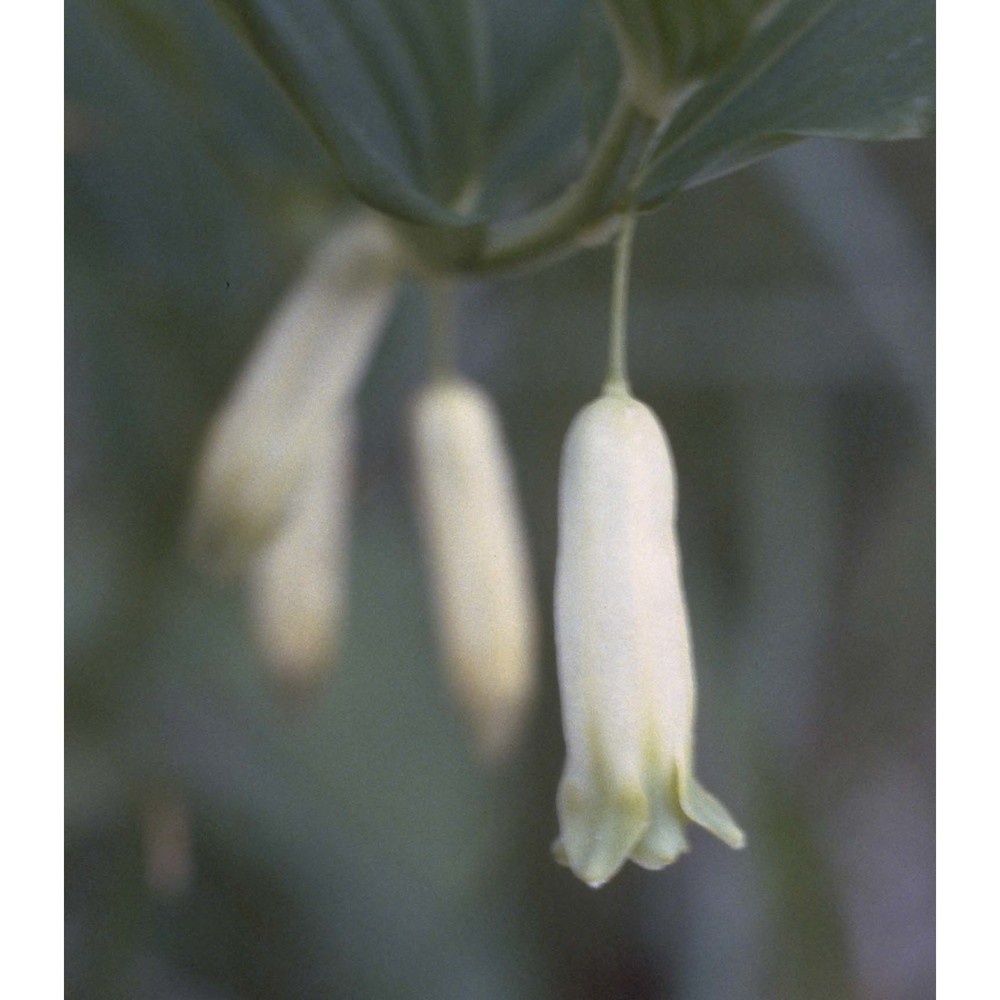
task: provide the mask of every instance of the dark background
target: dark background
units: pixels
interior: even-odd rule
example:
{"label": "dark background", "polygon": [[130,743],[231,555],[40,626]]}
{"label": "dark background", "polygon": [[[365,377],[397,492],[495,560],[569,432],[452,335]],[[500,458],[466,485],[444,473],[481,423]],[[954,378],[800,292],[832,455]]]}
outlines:
{"label": "dark background", "polygon": [[[547,628],[541,696],[516,759],[492,772],[476,764],[436,662],[415,528],[403,420],[407,398],[427,368],[426,316],[419,289],[406,287],[363,390],[363,452],[355,518],[350,628],[336,672],[304,713],[276,700],[249,637],[241,588],[210,584],[185,560],[180,542],[200,438],[276,300],[344,200],[318,148],[250,61],[206,13],[200,43],[216,59],[213,99],[174,86],[150,53],[182,59],[171,38],[139,39],[97,0],[71,0],[66,9],[66,996],[84,998],[727,998],[914,1000],[933,996],[934,881],[933,694],[933,146],[930,141],[867,146],[812,141],[683,197],[641,223],[634,255],[631,357],[635,392],[658,411],[675,447],[680,483],[680,525],[698,661],[700,774],[747,829],[749,847],[735,854],[696,829],[690,856],[655,875],[630,867],[596,893],[550,861],[555,788],[563,759],[550,624]],[[545,622],[550,622],[558,452],[570,418],[598,390],[603,369],[610,252],[593,250],[530,276],[466,285],[459,294],[462,369],[493,392],[503,413],[525,501]],[[180,851],[167,837],[180,814]]]}

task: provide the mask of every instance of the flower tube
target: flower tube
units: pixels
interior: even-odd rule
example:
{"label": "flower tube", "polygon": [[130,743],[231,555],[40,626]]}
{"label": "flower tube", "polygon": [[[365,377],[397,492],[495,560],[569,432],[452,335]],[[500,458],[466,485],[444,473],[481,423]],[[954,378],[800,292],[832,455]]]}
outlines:
{"label": "flower tube", "polygon": [[304,694],[335,660],[347,612],[351,491],[353,486],[354,412],[347,410],[327,420],[319,430],[301,483],[290,500],[288,513],[275,535],[253,560],[250,579],[251,609],[258,643],[279,686],[291,695]]}
{"label": "flower tube", "polygon": [[621,390],[603,396],[583,409],[571,426],[562,457],[555,606],[558,667],[567,758],[556,801],[561,834],[553,850],[586,883],[597,888],[611,878],[628,858],[651,870],[671,863],[688,848],[684,828],[690,819],[737,849],[745,838],[724,807],[697,783],[693,773],[695,681],[675,525],[675,477],[668,441],[653,411]]}
{"label": "flower tube", "polygon": [[315,253],[270,320],[255,351],[225,405],[214,418],[198,469],[190,530],[192,546],[202,560],[219,572],[232,573],[246,566],[255,552],[276,532],[318,446],[316,442],[338,409],[351,403],[393,302],[397,283],[395,250],[388,228],[376,219],[368,217],[340,229]]}
{"label": "flower tube", "polygon": [[412,410],[412,440],[421,525],[429,563],[437,622],[451,686],[467,716],[483,756],[498,759],[513,747],[535,688],[537,624],[528,551],[519,512],[514,478],[495,407],[479,387],[458,379],[435,381],[418,395]]}

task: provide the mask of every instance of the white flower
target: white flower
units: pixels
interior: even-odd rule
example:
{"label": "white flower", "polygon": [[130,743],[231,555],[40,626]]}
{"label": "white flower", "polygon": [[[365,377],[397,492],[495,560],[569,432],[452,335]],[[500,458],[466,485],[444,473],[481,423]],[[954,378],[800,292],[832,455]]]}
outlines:
{"label": "white flower", "polygon": [[465,710],[483,755],[498,758],[513,746],[535,687],[537,627],[528,552],[520,517],[512,468],[506,451],[497,414],[490,400],[476,385],[453,378],[432,383],[419,394],[412,409],[412,437],[419,508],[427,552],[439,632],[452,689]]}
{"label": "white flower", "polygon": [[654,870],[672,862],[688,847],[683,829],[689,820],[702,825],[732,847],[742,847],[745,838],[724,807],[697,783],[693,773],[694,674],[675,525],[675,476],[667,439],[656,417],[648,407],[620,391],[597,399],[576,416],[563,451],[559,505],[559,539],[555,598],[558,665],[567,759],[558,794],[560,833],[554,852],[583,880],[596,888],[612,877],[628,859]]}
{"label": "white flower", "polygon": [[398,265],[390,232],[377,218],[368,217],[339,229],[315,254],[272,317],[231,395],[212,423],[198,471],[190,531],[193,548],[203,560],[217,570],[230,573],[245,567],[258,548],[275,534],[328,425],[337,412],[350,404],[384,325],[396,291]]}
{"label": "white flower", "polygon": [[334,662],[346,617],[351,495],[353,484],[354,418],[350,410],[326,421],[319,429],[301,483],[290,500],[288,512],[275,537],[265,545],[252,563],[250,580],[253,619],[259,645],[279,685],[292,694],[301,694]]}

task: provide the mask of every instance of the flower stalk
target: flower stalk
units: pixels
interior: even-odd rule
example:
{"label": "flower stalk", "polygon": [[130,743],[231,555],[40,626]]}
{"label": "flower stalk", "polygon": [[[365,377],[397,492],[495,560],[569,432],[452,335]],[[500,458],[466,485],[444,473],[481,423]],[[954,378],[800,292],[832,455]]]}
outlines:
{"label": "flower stalk", "polygon": [[627,369],[627,309],[632,247],[634,239],[635,215],[630,211],[624,216],[615,244],[615,252],[613,269],[608,369],[603,391],[608,394],[630,394],[630,386]]}

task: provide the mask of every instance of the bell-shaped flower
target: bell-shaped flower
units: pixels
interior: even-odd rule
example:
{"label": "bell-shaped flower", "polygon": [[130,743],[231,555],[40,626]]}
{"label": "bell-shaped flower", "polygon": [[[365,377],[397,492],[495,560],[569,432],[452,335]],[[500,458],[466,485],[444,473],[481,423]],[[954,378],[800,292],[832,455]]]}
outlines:
{"label": "bell-shaped flower", "polygon": [[415,399],[410,417],[419,513],[431,579],[439,636],[453,693],[466,714],[482,755],[497,759],[511,749],[520,730],[536,684],[537,622],[528,549],[521,520],[513,473],[496,410],[484,391],[468,381],[451,379],[432,382]]}
{"label": "bell-shaped flower", "polygon": [[231,573],[243,569],[260,546],[274,536],[305,473],[330,420],[352,401],[392,304],[398,282],[398,260],[391,232],[376,217],[367,217],[339,229],[315,253],[270,320],[255,351],[224,406],[213,420],[198,470],[189,536],[196,554],[216,571]]}
{"label": "bell-shaped flower", "polygon": [[567,758],[556,801],[561,833],[553,851],[584,882],[596,887],[608,881],[629,858],[645,868],[658,869],[674,861],[688,847],[684,830],[688,820],[703,826],[735,849],[742,846],[745,838],[724,807],[697,782],[693,772],[695,681],[675,522],[675,474],[667,438],[650,408],[618,389],[594,401],[577,416],[569,432],[562,457],[555,606],[558,667]]}
{"label": "bell-shaped flower", "polygon": [[347,585],[349,558],[350,510],[353,476],[354,422],[352,410],[336,414],[318,429],[302,480],[289,502],[289,510],[273,538],[265,544],[252,563],[250,575],[251,612],[259,646],[280,688],[292,695],[305,694],[335,660],[347,612]]}

